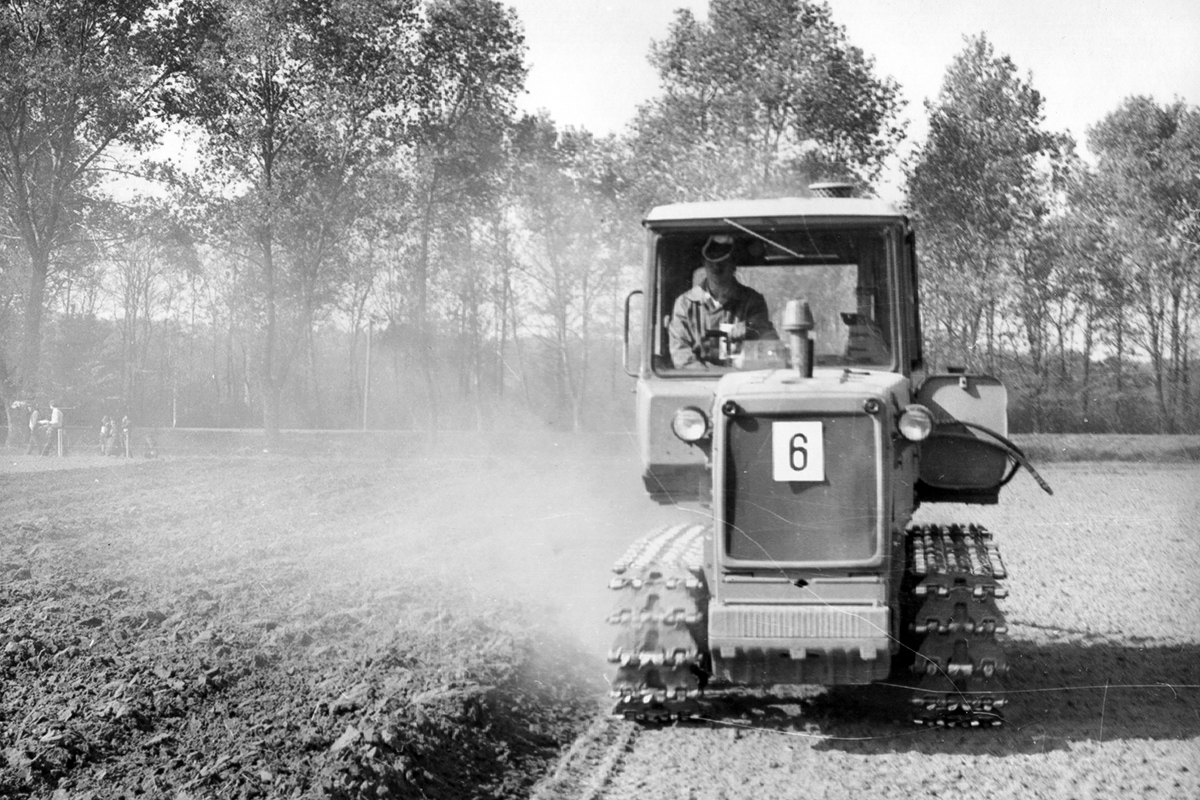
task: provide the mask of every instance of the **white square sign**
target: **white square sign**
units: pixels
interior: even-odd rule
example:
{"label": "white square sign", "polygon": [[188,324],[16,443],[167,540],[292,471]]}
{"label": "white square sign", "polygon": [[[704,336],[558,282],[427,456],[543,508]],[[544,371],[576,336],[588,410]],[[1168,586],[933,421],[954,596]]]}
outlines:
{"label": "white square sign", "polygon": [[817,482],[825,480],[823,437],[823,424],[819,421],[777,421],[772,423],[773,475],[775,481],[800,481]]}

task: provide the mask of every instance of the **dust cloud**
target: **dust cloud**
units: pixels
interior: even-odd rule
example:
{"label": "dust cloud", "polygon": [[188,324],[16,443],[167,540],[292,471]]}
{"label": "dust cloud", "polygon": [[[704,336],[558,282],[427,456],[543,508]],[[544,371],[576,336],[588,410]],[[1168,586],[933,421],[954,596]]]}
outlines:
{"label": "dust cloud", "polygon": [[[605,659],[616,632],[606,621],[616,596],[608,587],[612,566],[634,541],[659,525],[696,519],[701,509],[657,505],[644,490],[634,436],[627,434],[568,434],[508,432],[499,434],[449,433],[380,458],[347,454],[326,456],[317,492],[328,493],[327,542],[316,547],[324,564],[312,578],[350,582],[364,580],[403,587],[427,583],[446,608],[470,616],[480,609],[506,609],[548,634],[538,638],[574,661],[601,686],[610,668]],[[304,538],[321,536],[322,523],[314,520]],[[378,465],[362,487],[364,465]],[[359,505],[351,514],[346,505]]]}
{"label": "dust cloud", "polygon": [[634,441],[626,436],[586,436],[526,439],[515,446],[500,448],[480,457],[470,444],[456,443],[430,457],[430,464],[452,465],[461,478],[456,491],[401,524],[423,526],[428,534],[425,552],[414,554],[413,565],[435,570],[442,579],[461,584],[470,594],[516,602],[602,660],[614,635],[605,620],[614,599],[608,585],[611,566],[631,543],[657,525],[688,519],[698,511],[657,505],[647,497],[641,482],[641,472]]}
{"label": "dust cloud", "polygon": [[[605,620],[613,602],[611,566],[632,542],[660,524],[693,520],[706,513],[697,508],[662,506],[647,498],[633,434],[570,434],[512,431],[501,434],[453,433],[422,440],[420,446],[378,447],[365,454],[337,443],[338,433],[307,432],[273,453],[262,452],[260,432],[243,431],[236,437],[181,431],[163,433],[163,467],[180,459],[188,460],[194,497],[160,498],[178,515],[188,517],[191,502],[239,512],[256,534],[209,536],[201,548],[210,552],[190,565],[203,571],[217,561],[252,559],[252,550],[266,556],[257,568],[268,573],[274,557],[309,550],[304,560],[315,558],[310,583],[393,580],[398,588],[433,577],[465,606],[513,604],[602,664],[614,634]],[[4,472],[77,471],[91,483],[130,467],[152,467],[149,462],[89,456],[83,449],[64,459],[13,458]],[[229,459],[236,463],[263,462],[272,478],[257,485],[237,485]],[[160,530],[159,537],[179,538],[178,546],[192,550],[201,519],[189,518],[177,531]],[[194,572],[189,582],[205,582]]]}

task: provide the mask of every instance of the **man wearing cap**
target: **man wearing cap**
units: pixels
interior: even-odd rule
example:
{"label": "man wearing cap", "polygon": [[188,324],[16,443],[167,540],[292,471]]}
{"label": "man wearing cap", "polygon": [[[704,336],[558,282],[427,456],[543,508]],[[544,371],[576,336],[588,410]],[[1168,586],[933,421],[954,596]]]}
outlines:
{"label": "man wearing cap", "polygon": [[733,237],[726,235],[714,235],[709,237],[702,251],[704,266],[704,280],[676,299],[669,328],[671,358],[674,368],[701,368],[708,364],[721,364],[720,339],[713,332],[721,331],[732,352],[745,340],[779,338],[770,320],[766,301],[760,293],[742,284],[735,278],[734,247]]}

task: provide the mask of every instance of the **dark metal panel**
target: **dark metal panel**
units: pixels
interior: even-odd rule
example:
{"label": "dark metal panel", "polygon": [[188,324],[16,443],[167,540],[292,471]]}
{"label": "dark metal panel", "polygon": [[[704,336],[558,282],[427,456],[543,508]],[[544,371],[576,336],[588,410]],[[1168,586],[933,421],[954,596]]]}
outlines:
{"label": "dark metal panel", "polygon": [[868,415],[832,415],[817,417],[824,425],[825,480],[817,482],[783,481],[774,480],[772,454],[772,418],[746,414],[728,419],[725,479],[726,514],[725,543],[730,559],[760,562],[865,562],[877,557],[879,513],[877,488],[879,460],[876,450],[876,421]]}

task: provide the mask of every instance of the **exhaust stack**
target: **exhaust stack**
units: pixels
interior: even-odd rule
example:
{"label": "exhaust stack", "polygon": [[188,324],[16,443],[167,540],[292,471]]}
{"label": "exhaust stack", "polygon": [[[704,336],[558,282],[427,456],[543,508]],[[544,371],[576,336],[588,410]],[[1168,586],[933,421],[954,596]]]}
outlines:
{"label": "exhaust stack", "polygon": [[788,301],[785,308],[781,327],[789,337],[789,344],[792,366],[796,370],[800,378],[812,378],[814,342],[808,334],[816,326],[807,300],[795,299]]}
{"label": "exhaust stack", "polygon": [[846,182],[841,182],[830,181],[810,184],[808,188],[814,197],[839,198],[850,198],[855,196],[856,192],[856,188],[854,184]]}

